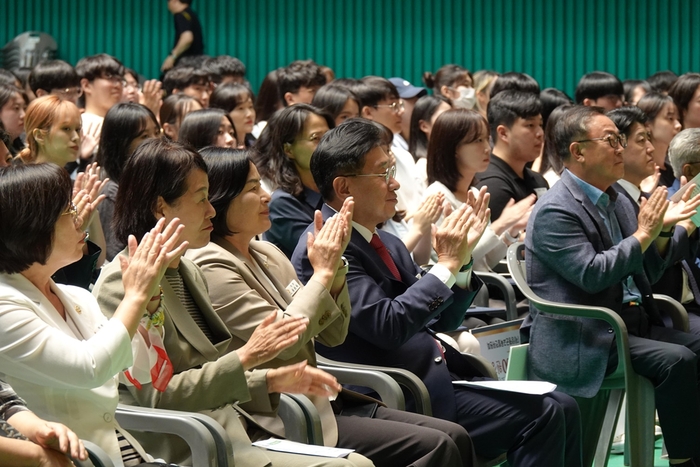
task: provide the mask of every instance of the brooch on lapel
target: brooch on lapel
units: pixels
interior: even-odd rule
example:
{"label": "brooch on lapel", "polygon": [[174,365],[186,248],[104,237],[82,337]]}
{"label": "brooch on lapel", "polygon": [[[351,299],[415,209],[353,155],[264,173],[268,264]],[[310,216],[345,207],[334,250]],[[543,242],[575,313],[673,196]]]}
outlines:
{"label": "brooch on lapel", "polygon": [[82,313],[82,309],[79,307],[81,306],[75,305],[74,308],[77,313],[80,314]]}

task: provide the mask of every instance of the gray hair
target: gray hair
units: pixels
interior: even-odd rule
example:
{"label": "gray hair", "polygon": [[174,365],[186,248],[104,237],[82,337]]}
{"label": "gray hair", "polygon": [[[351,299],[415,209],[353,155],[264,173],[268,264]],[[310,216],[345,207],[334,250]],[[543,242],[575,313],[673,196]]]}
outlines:
{"label": "gray hair", "polygon": [[669,160],[672,167],[675,178],[679,180],[682,174],[682,169],[685,164],[700,163],[700,128],[690,128],[682,131],[675,136],[670,143],[668,151]]}

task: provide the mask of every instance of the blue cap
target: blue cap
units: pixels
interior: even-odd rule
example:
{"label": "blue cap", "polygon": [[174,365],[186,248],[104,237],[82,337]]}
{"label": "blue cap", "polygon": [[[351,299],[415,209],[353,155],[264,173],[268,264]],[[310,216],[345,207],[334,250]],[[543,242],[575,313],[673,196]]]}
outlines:
{"label": "blue cap", "polygon": [[427,95],[427,91],[425,88],[413,86],[409,81],[399,77],[394,77],[389,79],[389,80],[397,89],[400,98],[407,99]]}

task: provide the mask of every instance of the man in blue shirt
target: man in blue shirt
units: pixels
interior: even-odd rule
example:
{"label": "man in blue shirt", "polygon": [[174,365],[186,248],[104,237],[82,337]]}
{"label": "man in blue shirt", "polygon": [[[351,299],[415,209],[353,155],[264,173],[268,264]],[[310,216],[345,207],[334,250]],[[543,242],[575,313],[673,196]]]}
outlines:
{"label": "man in blue shirt", "polygon": [[[557,151],[566,166],[560,182],[537,203],[529,219],[526,251],[528,283],[537,295],[550,301],[608,307],[619,314],[627,326],[632,366],[635,372],[649,379],[655,387],[655,400],[671,464],[694,466],[692,458],[700,455],[700,402],[698,398],[698,355],[700,351],[700,337],[665,327],[654,303],[650,284],[662,275],[680,242],[670,242],[675,223],[689,217],[694,211],[677,206],[667,212],[666,187],[659,187],[639,208],[639,214],[635,219],[635,209],[627,197],[618,195],[611,185],[624,176],[623,149],[628,143],[614,123],[597,108],[576,107],[566,113],[555,129],[554,139]],[[524,325],[524,331],[530,333],[530,362],[535,373],[542,378],[557,383],[560,390],[576,396],[591,397],[597,393],[606,374],[611,372],[616,361],[614,335],[604,321],[576,318],[561,318],[541,313],[534,309]]]}

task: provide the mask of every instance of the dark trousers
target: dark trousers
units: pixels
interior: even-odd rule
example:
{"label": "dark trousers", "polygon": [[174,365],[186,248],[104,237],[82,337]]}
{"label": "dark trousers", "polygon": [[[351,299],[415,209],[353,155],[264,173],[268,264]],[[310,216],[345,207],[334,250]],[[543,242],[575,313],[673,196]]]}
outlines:
{"label": "dark trousers", "polygon": [[478,456],[485,458],[495,458],[506,451],[510,467],[542,466],[557,467],[578,467],[582,466],[581,441],[581,418],[578,406],[573,398],[562,393],[554,392],[540,396],[488,390],[479,390],[463,387],[455,387],[455,395],[458,412],[458,421],[468,432],[473,442]]}
{"label": "dark trousers", "polygon": [[632,366],[635,372],[650,379],[655,388],[655,402],[669,457],[679,459],[700,456],[700,397],[698,391],[698,369],[700,350],[700,336],[664,327],[651,326],[647,339],[630,335],[629,341]]}
{"label": "dark trousers", "polygon": [[[700,336],[700,305],[698,305],[694,302],[692,302],[683,305],[686,310],[688,314],[689,322],[689,332],[697,336]],[[664,323],[667,327],[672,328],[673,324],[671,319],[668,315],[662,314],[662,316]]]}
{"label": "dark trousers", "polygon": [[373,418],[354,416],[336,416],[338,427],[338,447],[351,448],[373,461],[376,467],[412,466],[421,467],[437,466],[462,467],[473,466],[474,451],[471,440],[465,429],[455,423],[418,414],[379,407]]}

